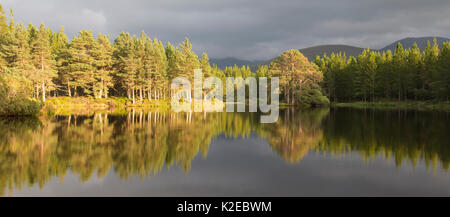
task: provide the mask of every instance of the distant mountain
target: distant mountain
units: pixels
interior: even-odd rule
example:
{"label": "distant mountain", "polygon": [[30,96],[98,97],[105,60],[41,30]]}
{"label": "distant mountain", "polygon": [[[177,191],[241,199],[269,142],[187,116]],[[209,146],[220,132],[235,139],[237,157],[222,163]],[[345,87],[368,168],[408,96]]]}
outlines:
{"label": "distant mountain", "polygon": [[220,69],[224,69],[227,66],[232,66],[236,65],[240,67],[244,65],[248,65],[251,66],[260,64],[260,63],[265,61],[263,60],[259,60],[251,61],[239,59],[231,57],[227,57],[229,58],[224,58],[218,59],[220,58],[214,58],[210,59],[210,63],[212,64],[216,64]]}
{"label": "distant mountain", "polygon": [[[414,43],[417,43],[418,46],[421,50],[422,51],[426,48],[427,42],[430,41],[432,46],[434,37],[419,37],[417,38],[409,37],[397,41],[379,50],[381,51],[385,51],[389,50],[394,51],[397,46],[398,43],[400,42],[403,46],[404,48],[408,48],[412,47]],[[437,42],[440,48],[442,46],[443,42],[450,41],[450,38],[436,37]]]}
{"label": "distant mountain", "polygon": [[[311,61],[315,60],[316,56],[322,56],[325,54],[329,55],[333,53],[345,52],[347,56],[358,56],[365,49],[357,47],[345,45],[322,45],[318,46],[310,47],[298,50]],[[219,68],[223,69],[227,66],[234,66],[235,64],[240,67],[244,65],[250,66],[252,70],[256,69],[258,65],[266,65],[270,63],[273,59],[267,60],[259,60],[251,61],[230,57],[228,58],[224,58],[220,59],[216,58],[212,58],[210,61],[211,64],[216,64]]]}
{"label": "distant mountain", "polygon": [[363,52],[364,48],[357,47],[345,45],[321,45],[319,46],[309,47],[307,48],[299,49],[300,52],[311,61],[315,60],[316,56],[322,56],[325,54],[329,55],[333,53],[344,53],[348,56],[357,56]]}
{"label": "distant mountain", "polygon": [[[329,55],[332,53],[344,53],[348,56],[357,56],[363,52],[364,48],[357,47],[353,46],[343,45],[321,45],[317,46],[309,47],[307,48],[299,49],[300,52],[311,61],[315,60],[316,56],[322,56],[325,54]],[[217,59],[211,59],[210,63],[215,64],[222,69],[228,66],[232,66],[235,64],[239,66],[248,65],[254,70],[256,69],[258,65],[265,65],[269,64],[273,60],[248,61],[230,57],[231,58]],[[394,50],[399,42],[403,45],[404,48],[410,48],[416,42],[418,46],[422,51],[426,46],[428,41],[432,42],[435,37],[423,37],[415,38],[409,37],[397,41],[379,50],[379,51]],[[439,46],[441,47],[443,42],[450,41],[450,38],[436,37]]]}

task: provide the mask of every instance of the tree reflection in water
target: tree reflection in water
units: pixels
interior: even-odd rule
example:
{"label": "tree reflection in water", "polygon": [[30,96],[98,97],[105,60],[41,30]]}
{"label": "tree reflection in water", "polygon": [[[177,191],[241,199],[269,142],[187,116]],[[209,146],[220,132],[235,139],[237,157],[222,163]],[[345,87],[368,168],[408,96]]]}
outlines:
{"label": "tree reflection in water", "polygon": [[7,189],[21,188],[25,185],[39,184],[41,188],[53,177],[58,177],[62,180],[69,171],[79,174],[82,182],[89,180],[94,174],[102,178],[112,169],[123,179],[137,174],[142,178],[156,174],[166,167],[177,166],[189,173],[192,160],[201,152],[202,156],[206,157],[212,139],[221,134],[231,138],[246,138],[253,132],[268,141],[272,150],[289,163],[297,163],[311,150],[324,154],[330,153],[341,155],[355,150],[367,160],[371,159],[381,154],[388,159],[394,158],[397,166],[401,166],[404,159],[408,159],[414,167],[420,159],[436,168],[440,162],[443,169],[448,169],[450,150],[447,132],[449,128],[448,114],[359,110],[340,109],[331,111],[326,109],[302,110],[286,109],[281,111],[280,118],[275,124],[259,124],[259,113],[178,113],[134,110],[124,114],[115,114],[108,112],[97,112],[87,115],[59,115],[51,117],[31,118],[0,118],[0,195]]}

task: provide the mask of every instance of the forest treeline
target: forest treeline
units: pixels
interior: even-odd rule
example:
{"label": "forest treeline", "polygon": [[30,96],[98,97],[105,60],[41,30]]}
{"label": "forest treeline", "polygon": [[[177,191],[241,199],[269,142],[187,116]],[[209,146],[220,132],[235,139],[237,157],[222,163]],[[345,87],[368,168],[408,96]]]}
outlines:
{"label": "forest treeline", "polygon": [[348,57],[342,53],[325,56],[322,58],[317,57],[315,62],[319,67],[323,74],[324,78],[322,83],[323,91],[330,100],[336,102],[367,101],[392,100],[404,101],[409,100],[425,100],[448,101],[450,94],[450,42],[444,42],[441,48],[437,47],[436,38],[432,44],[428,41],[427,47],[421,52],[416,43],[410,48],[404,49],[400,42],[394,52],[389,51],[383,52],[366,50],[357,57]]}
{"label": "forest treeline", "polygon": [[[210,66],[208,55],[204,52],[200,58],[192,51],[192,46],[187,37],[177,48],[168,42],[166,46],[156,38],[150,38],[143,31],[139,37],[123,32],[112,42],[108,36],[100,33],[95,39],[91,31],[83,30],[70,41],[64,32],[64,27],[58,32],[54,32],[43,24],[37,27],[32,24],[26,25],[15,23],[12,11],[8,19],[0,4],[0,80],[1,84],[0,95],[5,104],[0,107],[4,109],[10,105],[12,100],[20,99],[21,100],[33,98],[36,104],[50,96],[91,96],[97,98],[106,98],[111,95],[128,97],[133,103],[138,100],[152,100],[165,99],[169,93],[168,82],[173,78],[179,76],[193,77],[194,69],[201,68],[206,75],[213,75],[221,77],[232,76],[250,76],[251,72],[249,67],[228,67],[223,71],[214,66]],[[11,109],[11,113],[19,107],[27,107],[27,105],[18,105]]]}
{"label": "forest treeline", "polygon": [[[69,40],[62,27],[58,32],[54,32],[43,24],[37,27],[32,24],[26,25],[15,23],[12,9],[9,17],[0,6],[0,60],[1,72],[0,81],[2,85],[0,92],[1,101],[8,102],[0,106],[4,113],[16,114],[32,113],[39,108],[39,102],[45,102],[48,96],[88,96],[96,98],[106,98],[110,96],[126,96],[133,104],[137,101],[166,99],[170,95],[169,80],[179,76],[184,76],[192,79],[194,70],[200,68],[206,76],[215,76],[221,78],[241,76],[245,79],[250,76],[266,76],[281,75],[283,87],[284,96],[289,98],[288,102],[293,103],[294,96],[300,96],[299,90],[314,89],[310,94],[317,95],[320,91],[318,84],[321,78],[320,72],[297,51],[294,56],[283,55],[270,67],[262,66],[253,74],[248,66],[231,66],[221,70],[216,65],[211,66],[206,52],[199,57],[192,50],[192,46],[187,38],[176,47],[169,43],[165,45],[156,38],[150,38],[143,31],[139,37],[123,32],[111,42],[109,36],[101,33],[94,37],[92,31],[82,30],[73,38]],[[286,61],[295,61],[300,59],[294,68],[287,68]],[[315,70],[301,74],[302,67]],[[292,58],[286,59],[283,63],[283,57]],[[309,98],[305,98],[304,102],[308,102]]]}
{"label": "forest treeline", "polygon": [[270,77],[275,76],[280,78],[280,101],[287,104],[312,106],[329,104],[329,100],[336,102],[392,100],[431,100],[448,101],[450,90],[450,42],[444,43],[442,48],[430,43],[422,53],[416,45],[409,49],[404,49],[400,43],[394,53],[388,51],[383,53],[367,50],[357,57],[348,57],[344,54],[332,54],[311,62],[297,50],[288,50],[275,59],[268,65],[259,66],[253,73],[249,66],[230,66],[222,70],[215,65],[211,65],[207,54],[203,53],[200,57],[194,52],[188,38],[177,46],[149,37],[143,32],[138,36],[123,32],[113,40],[107,35],[101,33],[94,37],[92,31],[82,30],[70,40],[66,35],[62,26],[56,33],[42,24],[38,28],[32,24],[25,25],[15,22],[12,9],[8,17],[0,4],[0,114],[13,115],[37,114],[48,96],[54,97],[58,96],[104,98],[112,96],[125,97],[132,103],[167,99],[173,94],[170,90],[170,82],[174,77],[183,76],[193,79],[194,69],[202,69],[204,77],[215,76],[221,78],[225,83],[226,77]]}
{"label": "forest treeline", "polygon": [[[56,96],[62,95],[69,96],[92,96],[96,98],[105,98],[111,95],[121,96],[125,95],[134,100],[138,98],[159,99],[167,96],[168,80],[173,77],[184,75],[190,77],[195,68],[201,68],[208,74],[215,69],[210,66],[207,54],[203,54],[200,59],[192,50],[192,46],[187,39],[176,48],[169,43],[165,47],[159,39],[147,37],[144,32],[138,37],[122,32],[112,43],[108,35],[100,34],[95,39],[91,31],[83,30],[76,36],[69,41],[62,26],[60,32],[54,32],[43,24],[38,28],[31,23],[26,27],[22,24],[15,24],[12,11],[9,20],[4,12],[0,7],[0,59],[2,74],[7,85],[10,79],[23,80],[29,88],[23,91],[33,97],[45,100],[47,95]],[[10,85],[13,89],[18,87]],[[9,75],[9,80],[5,78]]]}

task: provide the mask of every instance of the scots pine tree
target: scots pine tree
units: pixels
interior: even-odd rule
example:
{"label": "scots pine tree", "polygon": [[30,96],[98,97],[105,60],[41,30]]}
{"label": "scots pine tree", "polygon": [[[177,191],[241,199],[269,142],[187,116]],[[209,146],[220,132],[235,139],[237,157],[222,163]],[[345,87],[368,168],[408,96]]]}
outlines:
{"label": "scots pine tree", "polygon": [[69,46],[68,53],[67,65],[65,69],[64,69],[67,73],[67,77],[68,78],[64,79],[68,88],[69,97],[72,93],[72,88],[73,90],[74,96],[78,96],[78,94],[83,93],[88,95],[92,93],[92,86],[95,81],[94,73],[96,69],[94,64],[95,60],[93,53],[95,42],[91,31],[82,30],[71,42]]}
{"label": "scots pine tree", "polygon": [[95,73],[94,71],[93,91],[95,98],[100,98],[104,97],[107,98],[109,94],[109,90],[113,85],[112,74],[113,56],[113,46],[109,40],[109,37],[100,33],[97,38],[97,41],[95,42],[91,52],[94,59]]}
{"label": "scots pine tree", "polygon": [[31,43],[31,55],[32,59],[35,69],[36,81],[35,79],[36,84],[41,86],[42,95],[42,99],[45,103],[47,91],[52,90],[56,90],[53,81],[54,78],[57,77],[56,67],[56,63],[52,54],[50,43],[49,30],[45,28],[46,27],[42,23],[36,36]]}

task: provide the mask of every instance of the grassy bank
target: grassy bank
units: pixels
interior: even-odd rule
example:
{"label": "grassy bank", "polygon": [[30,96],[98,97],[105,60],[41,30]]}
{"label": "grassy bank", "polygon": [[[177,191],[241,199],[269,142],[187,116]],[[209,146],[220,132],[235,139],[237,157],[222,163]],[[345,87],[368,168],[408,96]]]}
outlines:
{"label": "grassy bank", "polygon": [[394,101],[382,101],[378,102],[361,102],[339,103],[331,103],[331,107],[336,107],[359,108],[363,108],[386,109],[404,109],[425,110],[433,110],[446,111],[450,111],[450,102],[445,102],[423,101],[400,101],[402,102]]}
{"label": "grassy bank", "polygon": [[164,109],[170,107],[170,102],[167,100],[153,100],[151,101],[146,99],[141,102],[138,100],[133,104],[128,98],[122,97],[114,97],[97,99],[90,97],[55,97],[47,99],[45,105],[41,111],[41,113],[47,114],[50,113],[65,113],[66,111],[99,110],[110,110],[125,111],[131,108],[153,108]]}

